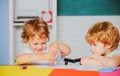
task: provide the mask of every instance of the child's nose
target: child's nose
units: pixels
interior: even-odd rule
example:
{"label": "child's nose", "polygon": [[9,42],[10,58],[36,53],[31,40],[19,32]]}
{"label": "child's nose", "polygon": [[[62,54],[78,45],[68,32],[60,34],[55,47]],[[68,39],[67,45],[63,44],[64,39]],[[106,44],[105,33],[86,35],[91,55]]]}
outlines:
{"label": "child's nose", "polygon": [[42,45],[39,45],[38,48],[41,49],[42,49]]}

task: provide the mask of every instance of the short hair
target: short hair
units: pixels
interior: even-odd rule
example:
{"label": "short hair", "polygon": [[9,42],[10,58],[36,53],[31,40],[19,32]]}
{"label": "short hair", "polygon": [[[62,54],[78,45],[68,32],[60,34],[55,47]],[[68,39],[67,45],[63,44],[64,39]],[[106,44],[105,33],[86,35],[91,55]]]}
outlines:
{"label": "short hair", "polygon": [[108,21],[103,21],[105,22],[100,22],[96,23],[92,26],[90,27],[86,35],[86,39],[89,44],[94,44],[96,40],[97,41],[102,42],[105,46],[108,45],[112,46],[111,47],[110,49],[111,51],[117,48],[119,44],[120,39],[120,35],[118,30],[112,23]]}
{"label": "short hair", "polygon": [[46,36],[48,39],[49,41],[49,31],[47,23],[45,21],[38,19],[30,19],[32,20],[27,20],[24,25],[23,28],[23,33],[22,31],[21,37],[25,43],[26,42],[31,38],[34,38],[36,34],[41,37],[42,34],[46,35]]}

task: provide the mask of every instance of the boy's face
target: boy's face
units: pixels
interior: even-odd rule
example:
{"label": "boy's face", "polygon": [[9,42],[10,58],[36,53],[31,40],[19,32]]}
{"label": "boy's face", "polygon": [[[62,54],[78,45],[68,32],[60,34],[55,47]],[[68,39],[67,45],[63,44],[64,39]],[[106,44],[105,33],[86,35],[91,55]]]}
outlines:
{"label": "boy's face", "polygon": [[43,35],[40,37],[36,35],[35,37],[31,39],[31,37],[28,42],[27,42],[29,46],[34,53],[40,53],[44,51],[46,49],[47,39],[45,35]]}
{"label": "boy's face", "polygon": [[95,44],[91,44],[90,47],[90,48],[93,53],[93,54],[100,55],[106,55],[107,53],[108,51],[109,53],[109,50],[107,46],[104,46],[104,44],[100,42],[95,42]]}

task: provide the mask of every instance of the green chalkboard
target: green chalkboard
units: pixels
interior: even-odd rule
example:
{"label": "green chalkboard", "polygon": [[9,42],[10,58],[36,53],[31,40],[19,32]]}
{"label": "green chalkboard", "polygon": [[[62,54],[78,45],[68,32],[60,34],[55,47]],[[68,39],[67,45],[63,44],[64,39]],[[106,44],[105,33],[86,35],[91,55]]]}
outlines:
{"label": "green chalkboard", "polygon": [[59,0],[57,1],[57,5],[58,9],[57,10],[58,16],[71,16],[86,15],[120,15],[120,0]]}

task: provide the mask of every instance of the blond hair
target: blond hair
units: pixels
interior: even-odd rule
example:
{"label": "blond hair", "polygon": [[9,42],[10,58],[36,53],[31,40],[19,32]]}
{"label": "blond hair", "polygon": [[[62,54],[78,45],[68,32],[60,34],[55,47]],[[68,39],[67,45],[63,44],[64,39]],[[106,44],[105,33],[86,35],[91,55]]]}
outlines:
{"label": "blond hair", "polygon": [[117,48],[119,44],[120,39],[120,35],[118,30],[111,22],[105,21],[103,22],[99,22],[90,27],[86,35],[86,39],[88,43],[93,44],[96,42],[94,41],[102,42],[106,47],[106,45],[110,45],[112,47],[110,49],[111,51]]}
{"label": "blond hair", "polygon": [[42,34],[43,36],[43,34],[47,36],[45,37],[47,37],[49,41],[49,31],[47,23],[42,20],[38,19],[32,19],[27,21],[26,21],[23,27],[23,31],[21,35],[22,38],[24,42],[27,42],[30,38],[34,38],[36,34],[37,35],[38,35],[40,38]]}

